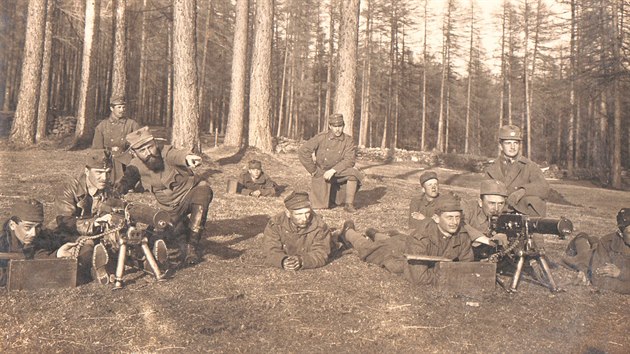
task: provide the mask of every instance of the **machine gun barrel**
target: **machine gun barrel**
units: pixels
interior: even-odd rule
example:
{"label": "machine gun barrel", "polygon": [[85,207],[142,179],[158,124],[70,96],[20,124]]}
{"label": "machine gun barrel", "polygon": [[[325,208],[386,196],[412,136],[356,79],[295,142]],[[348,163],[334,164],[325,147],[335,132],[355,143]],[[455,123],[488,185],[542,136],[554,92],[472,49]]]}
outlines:
{"label": "machine gun barrel", "polygon": [[530,218],[528,228],[532,231],[537,233],[546,234],[552,234],[557,235],[561,237],[565,237],[569,235],[573,232],[573,225],[571,221],[564,217],[559,218],[561,219],[543,218]]}

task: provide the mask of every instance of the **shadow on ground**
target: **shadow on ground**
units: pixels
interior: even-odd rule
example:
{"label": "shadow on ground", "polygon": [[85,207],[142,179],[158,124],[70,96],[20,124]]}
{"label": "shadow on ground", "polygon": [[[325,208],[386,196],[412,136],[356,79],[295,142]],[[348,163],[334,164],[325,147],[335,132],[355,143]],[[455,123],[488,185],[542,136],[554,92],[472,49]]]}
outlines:
{"label": "shadow on ground", "polygon": [[376,204],[378,204],[380,200],[386,193],[387,187],[380,186],[369,190],[359,190],[356,195],[355,202],[356,205],[361,208]]}
{"label": "shadow on ground", "polygon": [[[228,219],[209,222],[207,226],[207,231],[204,238],[201,243],[204,250],[204,254],[211,254],[219,257],[223,259],[232,259],[240,257],[244,251],[233,249],[231,246],[250,239],[263,232],[270,216],[263,214],[249,216],[239,219]],[[213,240],[213,236],[224,236],[227,235],[238,235],[224,241]]]}

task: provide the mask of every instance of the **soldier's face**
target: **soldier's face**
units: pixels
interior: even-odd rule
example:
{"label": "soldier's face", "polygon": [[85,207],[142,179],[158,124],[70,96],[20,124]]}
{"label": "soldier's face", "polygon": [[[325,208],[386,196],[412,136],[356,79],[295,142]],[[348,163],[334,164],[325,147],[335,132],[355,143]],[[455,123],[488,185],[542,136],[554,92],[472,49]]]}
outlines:
{"label": "soldier's face", "polygon": [[423,192],[426,194],[427,197],[432,198],[436,198],[439,194],[439,183],[437,179],[431,179],[427,181],[422,185]]}
{"label": "soldier's face", "polygon": [[517,140],[501,140],[500,144],[500,148],[503,153],[506,157],[513,158],[517,156],[519,154],[521,145],[521,141]]}
{"label": "soldier's face", "polygon": [[339,126],[337,126],[329,125],[329,128],[333,133],[336,137],[340,137],[343,133],[344,126],[343,124]]}
{"label": "soldier's face", "polygon": [[288,214],[292,223],[299,228],[306,228],[309,224],[311,220],[312,216],[312,209],[308,207],[304,208],[295,210],[288,210]]}
{"label": "soldier's face", "polygon": [[33,241],[38,235],[41,230],[41,223],[34,222],[28,221],[21,221],[16,223],[15,221],[11,220],[9,224],[10,229],[14,232],[15,236],[24,244],[27,245],[33,242]]}
{"label": "soldier's face", "polygon": [[498,195],[483,195],[480,200],[480,205],[484,213],[488,217],[500,214],[503,209],[505,205],[505,197]]}
{"label": "soldier's face", "polygon": [[260,169],[249,169],[248,171],[250,175],[253,179],[258,179],[260,176],[262,172]]}
{"label": "soldier's face", "polygon": [[119,119],[124,117],[126,113],[126,105],[124,104],[118,104],[110,106],[111,110],[114,117]]}
{"label": "soldier's face", "polygon": [[110,173],[110,169],[86,168],[85,171],[89,183],[95,187],[99,190],[103,190],[106,186],[108,178],[108,174]]}
{"label": "soldier's face", "polygon": [[433,220],[437,223],[440,230],[447,233],[451,235],[455,234],[459,229],[461,222],[461,211],[451,211],[449,212],[443,212],[439,215],[433,215]]}

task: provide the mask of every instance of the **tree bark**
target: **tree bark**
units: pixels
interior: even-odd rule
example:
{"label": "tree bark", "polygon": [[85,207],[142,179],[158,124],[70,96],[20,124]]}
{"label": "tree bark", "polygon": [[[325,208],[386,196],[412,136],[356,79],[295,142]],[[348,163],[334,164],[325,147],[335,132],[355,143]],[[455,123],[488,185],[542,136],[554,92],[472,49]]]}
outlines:
{"label": "tree bark", "polygon": [[327,86],[325,102],[325,123],[322,129],[328,129],[328,118],[331,113],[332,101],[332,96],[334,87],[333,82],[334,54],[334,35],[335,31],[334,10],[335,4],[337,0],[330,0],[330,10],[329,15],[330,19],[329,32],[329,58],[327,70]]}
{"label": "tree bark", "polygon": [[345,125],[344,132],[352,137],[353,133],[355,104],[356,80],[356,66],[358,35],[358,21],[360,5],[360,0],[343,0],[341,8],[341,14],[339,48],[339,61],[337,77],[337,89],[334,102],[334,112],[343,114]]}
{"label": "tree bark", "polygon": [[48,110],[50,98],[51,57],[52,53],[53,17],[54,19],[55,0],[48,0],[47,2],[45,31],[44,42],[44,48],[42,56],[42,67],[40,91],[38,108],[37,112],[38,116],[37,120],[36,137],[36,142],[40,141],[46,137],[47,127]]}
{"label": "tree bark", "polygon": [[197,79],[195,25],[196,21],[196,0],[174,0],[173,13],[173,46],[174,74],[173,125],[171,142],[176,148],[189,149],[195,152],[201,152],[199,133],[199,112]]}
{"label": "tree bark", "polygon": [[126,57],[127,51],[126,30],[127,26],[126,21],[126,0],[115,0],[115,5],[114,10],[115,14],[114,19],[114,39],[112,73],[112,86],[111,95],[126,97],[127,95],[127,80]]}
{"label": "tree bark", "polygon": [[243,142],[243,125],[245,110],[245,93],[247,69],[248,17],[249,4],[247,0],[237,0],[236,7],[236,19],[233,46],[232,73],[230,99],[230,105],[225,137],[224,144],[228,146],[241,146]]}
{"label": "tree bark", "polygon": [[46,12],[46,0],[30,0],[28,7],[27,28],[25,40],[21,82],[18,97],[18,102],[12,127],[10,136],[10,140],[15,143],[21,145],[32,145],[35,141],[36,118],[37,114],[38,99],[38,95],[40,91],[42,66],[42,56],[44,49],[44,36]]}
{"label": "tree bark", "polygon": [[250,120],[248,141],[250,146],[258,148],[263,152],[269,153],[273,153],[273,147],[270,124],[272,114],[271,93],[271,72],[272,50],[272,36],[274,9],[274,0],[259,0],[256,2],[255,29],[254,44],[252,56],[252,64],[250,94],[250,110],[249,114]]}
{"label": "tree bark", "polygon": [[81,77],[79,93],[79,99],[77,111],[77,122],[73,147],[77,148],[87,146],[91,143],[95,110],[94,100],[96,87],[95,80],[95,76],[96,72],[95,63],[98,56],[96,44],[98,40],[98,29],[99,21],[100,0],[87,0],[85,11],[85,28],[82,59],[81,70]]}

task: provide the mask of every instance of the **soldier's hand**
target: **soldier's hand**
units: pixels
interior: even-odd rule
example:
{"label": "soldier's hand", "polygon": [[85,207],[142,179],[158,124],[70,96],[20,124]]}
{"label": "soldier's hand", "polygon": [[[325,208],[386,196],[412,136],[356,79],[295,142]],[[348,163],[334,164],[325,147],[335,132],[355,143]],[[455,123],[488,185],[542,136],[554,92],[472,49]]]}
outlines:
{"label": "soldier's hand", "polygon": [[602,266],[596,269],[595,272],[598,275],[607,277],[618,278],[621,272],[619,268],[614,264],[609,263],[605,263],[604,266]]}
{"label": "soldier's hand", "polygon": [[411,214],[412,218],[416,219],[417,220],[424,220],[426,218],[425,215],[419,212],[414,212],[412,213]]}
{"label": "soldier's hand", "polygon": [[508,245],[508,239],[506,234],[502,233],[496,233],[491,239],[491,240],[496,242],[499,245],[504,247]]}
{"label": "soldier's hand", "polygon": [[79,244],[75,242],[68,242],[70,243],[66,243],[59,248],[56,253],[56,257],[59,258],[63,258],[72,257],[74,248]]}
{"label": "soldier's hand", "polygon": [[112,219],[112,215],[110,214],[106,214],[99,217],[94,220],[94,224],[100,226],[104,225],[108,225],[111,223]]}
{"label": "soldier's hand", "polygon": [[333,177],[336,172],[334,169],[331,169],[324,172],[323,178],[327,181],[328,181]]}
{"label": "soldier's hand", "polygon": [[185,157],[185,158],[187,166],[194,168],[200,166],[202,161],[201,157],[193,154],[190,154]]}
{"label": "soldier's hand", "polygon": [[517,205],[519,201],[523,198],[526,192],[525,189],[520,188],[514,192],[509,195],[507,199],[508,205],[513,206]]}
{"label": "soldier's hand", "polygon": [[252,192],[251,191],[250,195],[255,197],[259,197],[261,195],[261,191],[260,190],[256,190]]}
{"label": "soldier's hand", "polygon": [[302,267],[301,260],[298,256],[289,256],[283,260],[282,265],[283,269],[288,270],[297,270]]}

